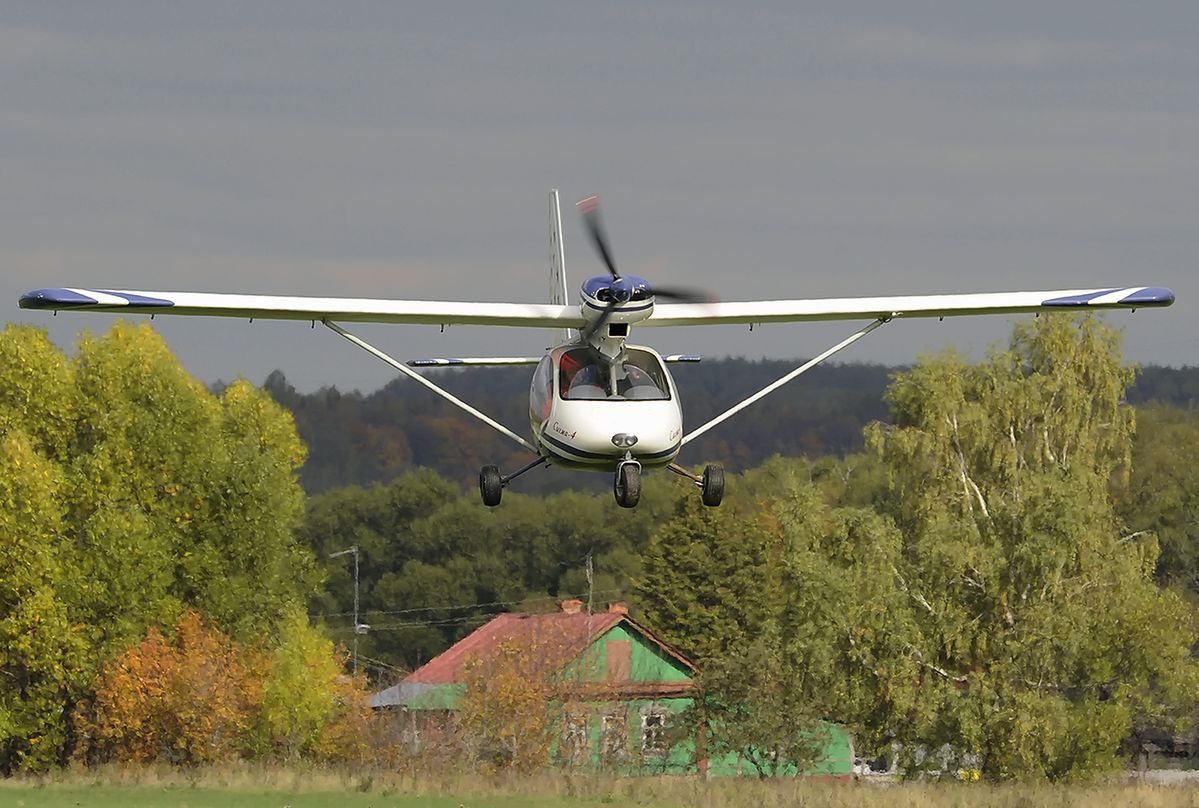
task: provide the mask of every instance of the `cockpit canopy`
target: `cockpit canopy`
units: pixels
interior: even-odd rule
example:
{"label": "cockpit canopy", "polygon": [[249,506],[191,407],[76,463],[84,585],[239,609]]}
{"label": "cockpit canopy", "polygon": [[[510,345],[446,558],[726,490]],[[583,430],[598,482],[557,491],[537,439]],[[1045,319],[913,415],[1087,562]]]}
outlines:
{"label": "cockpit canopy", "polygon": [[660,359],[653,353],[644,349],[626,348],[623,361],[609,366],[590,346],[564,351],[559,361],[559,396],[564,400],[595,400],[614,401],[637,400],[670,400],[670,388]]}

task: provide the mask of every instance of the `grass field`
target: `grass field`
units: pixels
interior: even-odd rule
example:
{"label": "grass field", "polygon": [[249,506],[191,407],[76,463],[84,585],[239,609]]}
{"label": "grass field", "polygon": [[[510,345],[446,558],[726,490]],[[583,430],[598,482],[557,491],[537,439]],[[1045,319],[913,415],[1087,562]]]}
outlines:
{"label": "grass field", "polygon": [[721,780],[549,776],[499,780],[459,775],[440,778],[402,776],[390,773],[372,775],[281,769],[234,768],[226,770],[208,770],[187,776],[171,770],[154,769],[67,773],[41,779],[11,779],[0,782],[0,806],[16,808],[83,806],[90,808],[326,808],[594,808],[602,806],[641,806],[649,808],[702,808],[815,806],[885,808],[937,808],[991,806],[996,808],[1144,806],[1148,808],[1199,807],[1199,787],[1132,784],[1048,786],[916,783],[885,785],[838,784],[795,780],[772,782]]}

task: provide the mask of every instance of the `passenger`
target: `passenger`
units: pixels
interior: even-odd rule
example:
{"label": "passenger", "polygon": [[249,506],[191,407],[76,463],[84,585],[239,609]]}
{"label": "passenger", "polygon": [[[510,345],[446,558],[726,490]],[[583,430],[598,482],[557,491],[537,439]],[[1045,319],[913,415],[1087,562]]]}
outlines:
{"label": "passenger", "polygon": [[559,362],[559,396],[566,399],[571,385],[576,375],[584,368],[596,361],[592,352],[588,350],[571,350],[562,355]]}
{"label": "passenger", "polygon": [[597,364],[590,364],[583,367],[574,374],[570,381],[568,390],[563,397],[567,399],[603,399],[607,397],[602,368]]}

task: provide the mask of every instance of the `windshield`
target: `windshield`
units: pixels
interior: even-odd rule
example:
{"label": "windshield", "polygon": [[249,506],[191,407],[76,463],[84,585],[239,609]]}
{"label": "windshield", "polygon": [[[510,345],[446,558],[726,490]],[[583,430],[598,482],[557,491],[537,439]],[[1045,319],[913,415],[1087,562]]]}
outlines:
{"label": "windshield", "polygon": [[656,356],[648,351],[627,348],[623,362],[608,366],[591,348],[578,348],[563,353],[559,365],[559,395],[567,400],[666,400],[670,397],[664,369]]}

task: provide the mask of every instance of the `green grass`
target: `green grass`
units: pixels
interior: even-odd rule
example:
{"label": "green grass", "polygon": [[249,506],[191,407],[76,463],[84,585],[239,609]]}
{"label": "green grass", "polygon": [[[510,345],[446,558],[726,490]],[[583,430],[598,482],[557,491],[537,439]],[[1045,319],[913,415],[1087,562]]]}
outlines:
{"label": "green grass", "polygon": [[94,808],[252,808],[520,808],[552,808],[565,805],[587,808],[613,805],[596,801],[564,801],[561,797],[497,796],[466,797],[387,794],[385,789],[376,793],[253,791],[147,785],[143,786],[36,786],[0,788],[0,805],[13,808],[68,808],[73,805]]}
{"label": "green grass", "polygon": [[634,805],[640,808],[791,808],[795,806],[838,808],[960,808],[980,806],[999,808],[1114,806],[1133,805],[1157,808],[1199,805],[1199,787],[1160,787],[1121,783],[1067,786],[912,783],[885,786],[818,782],[796,779],[767,782],[727,779],[705,782],[695,778],[629,778],[553,775],[497,779],[463,773],[407,775],[388,773],[363,774],[325,770],[232,766],[187,773],[167,768],[121,769],[59,773],[45,778],[17,778],[0,781],[0,805],[4,808],[55,808],[77,806],[103,808],[377,808],[581,808]]}

